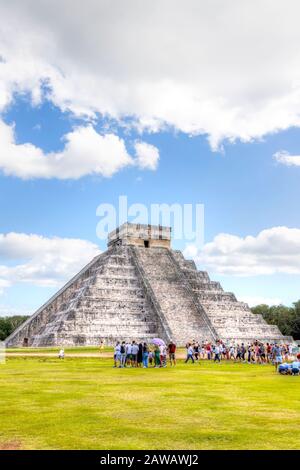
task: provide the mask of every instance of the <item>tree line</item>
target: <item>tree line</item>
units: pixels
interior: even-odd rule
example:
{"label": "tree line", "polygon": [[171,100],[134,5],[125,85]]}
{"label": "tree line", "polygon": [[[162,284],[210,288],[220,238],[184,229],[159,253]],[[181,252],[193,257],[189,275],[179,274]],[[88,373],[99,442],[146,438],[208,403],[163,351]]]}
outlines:
{"label": "tree line", "polygon": [[16,316],[12,316],[0,317],[0,341],[4,340],[20,325],[28,318],[28,316],[14,315]]}
{"label": "tree line", "polygon": [[[300,340],[300,299],[290,307],[279,305],[269,306],[265,304],[261,304],[256,306],[251,309],[254,314],[261,314],[267,323],[270,324],[277,325],[282,333],[283,334],[289,336],[293,336],[294,339]],[[14,315],[16,316],[12,316],[0,317],[0,341],[4,340],[20,325],[29,317],[27,316]]]}
{"label": "tree line", "polygon": [[261,314],[267,323],[270,324],[277,325],[281,332],[285,335],[292,336],[296,340],[300,340],[300,299],[290,307],[279,305],[269,306],[265,304],[257,305],[251,309],[254,314]]}

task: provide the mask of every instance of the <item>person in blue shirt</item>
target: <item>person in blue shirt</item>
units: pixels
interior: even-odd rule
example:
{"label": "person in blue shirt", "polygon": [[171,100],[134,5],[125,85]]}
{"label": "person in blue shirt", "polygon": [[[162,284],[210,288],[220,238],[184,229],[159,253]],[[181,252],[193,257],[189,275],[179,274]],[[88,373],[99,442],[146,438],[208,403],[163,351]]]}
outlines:
{"label": "person in blue shirt", "polygon": [[290,373],[291,371],[291,365],[287,363],[283,363],[278,366],[278,372],[283,375],[286,375]]}
{"label": "person in blue shirt", "polygon": [[281,347],[277,344],[275,344],[273,350],[273,354],[274,360],[275,369],[276,371],[280,363],[281,365],[282,363],[282,354]]}
{"label": "person in blue shirt", "polygon": [[299,375],[300,369],[300,362],[298,361],[293,361],[293,363],[291,365],[291,369],[292,375]]}

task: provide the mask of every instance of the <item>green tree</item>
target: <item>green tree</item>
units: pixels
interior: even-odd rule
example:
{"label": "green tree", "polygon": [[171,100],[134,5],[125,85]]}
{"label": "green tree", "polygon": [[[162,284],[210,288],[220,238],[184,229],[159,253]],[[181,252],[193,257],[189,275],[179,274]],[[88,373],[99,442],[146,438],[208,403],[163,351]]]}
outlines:
{"label": "green tree", "polygon": [[28,318],[28,316],[14,315],[16,316],[12,316],[0,317],[0,341],[4,340],[20,325]]}
{"label": "green tree", "polygon": [[292,334],[295,339],[300,339],[300,300],[299,300],[293,304],[294,306],[294,313],[292,319],[292,329],[293,333]]}

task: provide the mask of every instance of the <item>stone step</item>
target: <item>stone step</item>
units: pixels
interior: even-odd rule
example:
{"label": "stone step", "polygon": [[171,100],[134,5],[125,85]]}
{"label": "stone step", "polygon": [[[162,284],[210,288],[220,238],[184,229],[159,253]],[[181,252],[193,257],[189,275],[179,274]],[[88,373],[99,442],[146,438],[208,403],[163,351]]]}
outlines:
{"label": "stone step", "polygon": [[207,328],[206,324],[196,308],[194,300],[183,284],[177,266],[166,250],[160,251],[149,251],[137,249],[137,256],[150,285],[168,323],[170,329],[177,341],[187,340],[198,335],[202,335],[206,337],[210,337],[210,332]]}
{"label": "stone step", "polygon": [[221,292],[222,293],[214,292],[207,292],[205,293],[199,293],[197,294],[198,298],[201,303],[205,303],[207,301],[230,302],[234,302],[236,299],[233,293],[229,293]]}

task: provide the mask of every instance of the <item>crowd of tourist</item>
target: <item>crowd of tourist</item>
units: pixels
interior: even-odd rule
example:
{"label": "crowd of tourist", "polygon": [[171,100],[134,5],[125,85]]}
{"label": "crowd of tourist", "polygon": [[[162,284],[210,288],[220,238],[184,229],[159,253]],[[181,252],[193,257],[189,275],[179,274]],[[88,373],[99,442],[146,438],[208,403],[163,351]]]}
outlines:
{"label": "crowd of tourist", "polygon": [[176,366],[176,346],[172,341],[167,347],[161,340],[161,344],[148,345],[146,342],[137,344],[135,341],[129,342],[117,342],[117,343],[114,349],[114,367],[141,367],[148,368],[149,366],[158,367],[167,367],[167,358],[169,358],[169,362],[171,366]]}
{"label": "crowd of tourist", "polygon": [[[202,360],[210,360],[216,362],[220,362],[224,360],[238,362],[242,362],[252,364],[273,364],[277,369],[279,365],[294,361],[294,373],[296,373],[296,363],[300,356],[297,352],[292,344],[267,343],[263,343],[258,340],[250,343],[235,343],[227,344],[222,341],[215,342],[217,343],[192,341],[186,345],[186,356],[185,363],[191,362],[196,363]],[[158,344],[150,345],[146,343],[128,342],[123,341],[116,344],[114,350],[114,367],[141,367],[146,368],[151,367],[166,367],[168,360],[171,367],[176,365],[176,344],[172,341],[167,345],[162,341]],[[298,370],[300,370],[300,361]]]}
{"label": "crowd of tourist", "polygon": [[264,343],[257,340],[253,342],[243,343],[233,343],[227,344],[220,340],[215,343],[215,344],[208,342],[199,343],[195,341],[186,345],[187,352],[186,363],[190,360],[193,362],[198,361],[201,359],[213,360],[215,362],[219,362],[222,360],[230,360],[239,362],[263,364],[270,363],[277,365],[294,357],[294,347],[292,344]]}

